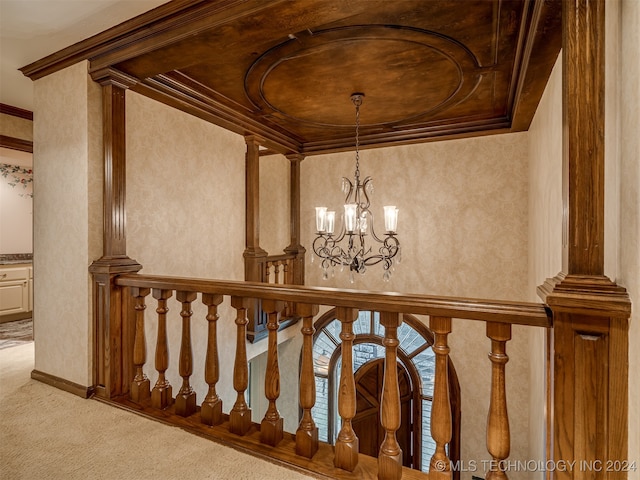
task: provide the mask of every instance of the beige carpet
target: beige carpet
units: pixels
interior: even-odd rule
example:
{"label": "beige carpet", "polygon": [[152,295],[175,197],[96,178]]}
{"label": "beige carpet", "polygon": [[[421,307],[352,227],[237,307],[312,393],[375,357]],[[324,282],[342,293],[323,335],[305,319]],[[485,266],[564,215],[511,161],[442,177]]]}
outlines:
{"label": "beige carpet", "polygon": [[90,479],[165,480],[234,479],[287,480],[311,478],[187,433],[175,427],[167,426],[93,400],[86,400],[30,379],[30,373],[33,368],[34,344],[31,343],[0,350],[0,478],[4,480],[61,479]]}

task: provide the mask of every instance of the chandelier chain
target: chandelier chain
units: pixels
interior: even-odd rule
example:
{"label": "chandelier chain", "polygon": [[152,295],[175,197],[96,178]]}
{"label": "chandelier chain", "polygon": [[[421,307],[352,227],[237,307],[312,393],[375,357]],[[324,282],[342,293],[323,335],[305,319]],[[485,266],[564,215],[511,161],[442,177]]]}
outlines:
{"label": "chandelier chain", "polygon": [[359,138],[360,116],[360,102],[355,100],[356,112],[356,126],[355,137],[356,159],[356,163],[355,176],[358,180],[360,176],[359,165]]}

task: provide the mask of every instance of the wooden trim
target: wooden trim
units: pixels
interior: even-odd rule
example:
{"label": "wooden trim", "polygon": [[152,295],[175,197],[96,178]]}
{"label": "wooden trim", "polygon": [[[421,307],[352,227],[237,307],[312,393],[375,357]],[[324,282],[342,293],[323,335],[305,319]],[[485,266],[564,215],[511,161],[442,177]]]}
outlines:
{"label": "wooden trim", "polygon": [[0,114],[4,114],[24,119],[28,120],[33,121],[33,112],[28,110],[13,106],[2,103],[0,103]]}
{"label": "wooden trim", "polygon": [[[546,1],[531,2],[530,26],[526,29],[528,34],[522,45],[522,60],[518,64],[522,66],[522,70],[518,72],[517,78],[512,79],[512,84],[515,88],[510,99],[514,104],[511,109],[513,122],[510,129],[515,132],[528,130],[534,115],[526,115],[522,112],[535,111],[547,84],[539,84],[534,81],[534,77],[540,77],[549,78],[555,62],[541,61],[541,59],[556,58],[561,50],[561,30],[560,26],[562,20],[560,2],[563,0],[544,0]],[[531,54],[536,51],[536,55]],[[545,52],[543,56],[540,52]]]}
{"label": "wooden trim", "polygon": [[38,79],[86,59],[102,54],[131,42],[129,37],[137,31],[140,36],[147,29],[161,29],[166,21],[178,13],[187,10],[190,6],[197,7],[206,2],[205,0],[174,0],[127,21],[43,58],[19,69],[24,75],[34,80]]}
{"label": "wooden trim", "polygon": [[168,290],[186,290],[235,296],[290,301],[298,303],[351,307],[363,310],[384,311],[428,315],[441,315],[473,320],[500,322],[543,327],[551,327],[552,321],[543,305],[534,303],[443,297],[413,294],[385,293],[368,291],[339,289],[327,287],[314,287],[290,285],[270,285],[256,282],[224,281],[138,274],[130,275],[125,274],[118,277],[115,281],[116,285],[156,288]]}
{"label": "wooden trim", "polygon": [[113,83],[104,80],[102,84],[103,100],[103,138],[104,160],[104,185],[103,212],[104,216],[103,233],[103,256],[109,258],[126,256],[126,217],[125,208],[126,186],[126,139],[125,116],[125,90],[117,80]]}
{"label": "wooden trim", "polygon": [[568,274],[600,276],[604,274],[604,155],[605,39],[605,0],[567,0],[562,2],[563,30],[563,194],[564,211],[568,213],[564,220],[567,242],[563,249],[563,271]]}
{"label": "wooden trim", "polygon": [[81,385],[71,381],[46,373],[34,369],[31,373],[31,378],[46,384],[86,399],[90,397],[94,394],[94,388]]}
{"label": "wooden trim", "polygon": [[33,142],[31,141],[3,135],[0,135],[0,147],[6,148],[10,149],[29,153],[33,153]]}

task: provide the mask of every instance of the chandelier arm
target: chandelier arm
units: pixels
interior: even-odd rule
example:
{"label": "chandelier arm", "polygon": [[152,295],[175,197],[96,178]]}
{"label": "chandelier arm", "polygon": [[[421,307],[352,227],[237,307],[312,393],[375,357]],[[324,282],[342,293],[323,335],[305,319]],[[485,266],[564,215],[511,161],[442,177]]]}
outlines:
{"label": "chandelier arm", "polygon": [[369,227],[371,235],[374,240],[379,243],[384,243],[385,239],[378,237],[375,231],[374,227],[375,223],[374,220],[374,216],[372,212],[368,211],[368,215],[371,219],[370,223],[370,227]]}
{"label": "chandelier arm", "polygon": [[[345,200],[345,204],[351,203],[350,200],[354,190],[354,186],[352,182],[347,178],[346,177],[342,177],[343,181],[343,193],[346,193]],[[348,183],[349,189],[348,187],[348,192],[345,192],[346,188],[345,188]]]}
{"label": "chandelier arm", "polygon": [[368,178],[367,176],[362,184],[362,191],[366,201],[365,208],[366,209],[368,210],[370,206],[370,199],[367,192],[367,187],[372,181],[372,179],[369,175]]}

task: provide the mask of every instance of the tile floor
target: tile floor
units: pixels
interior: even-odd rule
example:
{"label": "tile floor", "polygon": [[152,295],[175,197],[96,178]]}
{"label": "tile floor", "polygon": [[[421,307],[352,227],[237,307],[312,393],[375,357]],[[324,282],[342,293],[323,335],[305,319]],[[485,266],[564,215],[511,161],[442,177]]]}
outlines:
{"label": "tile floor", "polygon": [[10,348],[10,347],[24,344],[33,341],[33,323],[32,319],[25,319],[23,320],[18,320],[4,323],[0,323],[0,349]]}

